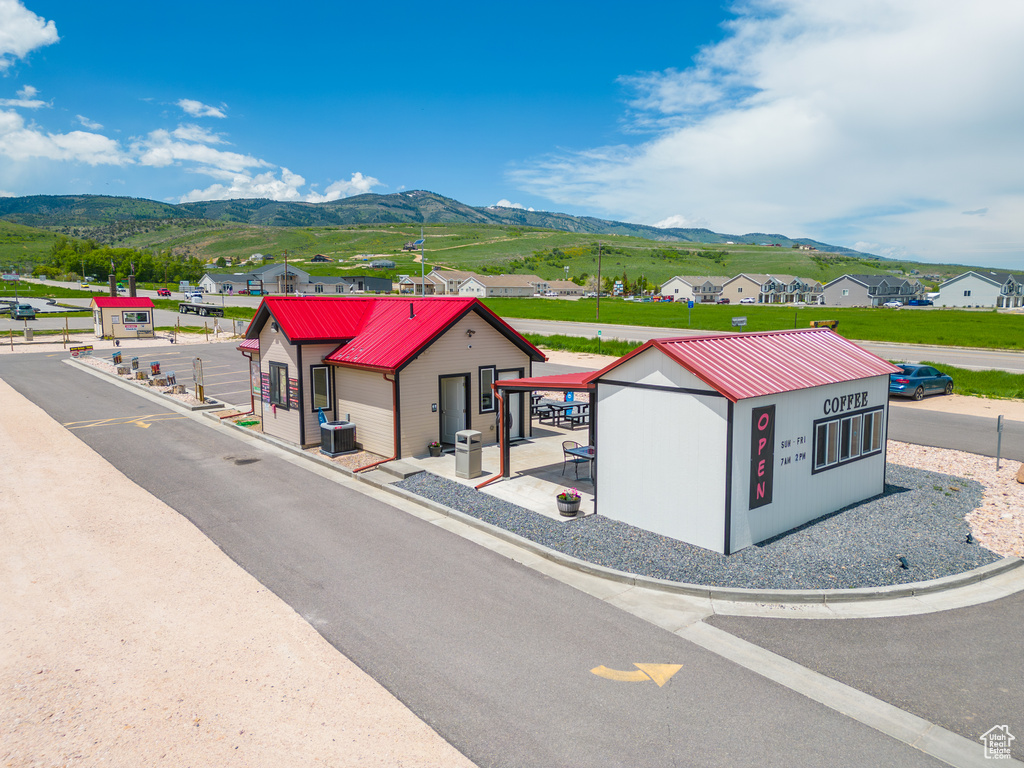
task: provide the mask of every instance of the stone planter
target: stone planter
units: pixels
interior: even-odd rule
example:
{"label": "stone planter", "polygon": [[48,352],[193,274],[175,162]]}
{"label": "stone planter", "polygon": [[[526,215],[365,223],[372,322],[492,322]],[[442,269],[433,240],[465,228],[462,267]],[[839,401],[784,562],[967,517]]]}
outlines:
{"label": "stone planter", "polygon": [[440,457],[442,454],[442,446],[428,446],[429,454],[432,457]]}
{"label": "stone planter", "polygon": [[572,500],[566,501],[556,497],[556,501],[559,512],[562,516],[574,516],[578,513],[581,499],[578,497]]}

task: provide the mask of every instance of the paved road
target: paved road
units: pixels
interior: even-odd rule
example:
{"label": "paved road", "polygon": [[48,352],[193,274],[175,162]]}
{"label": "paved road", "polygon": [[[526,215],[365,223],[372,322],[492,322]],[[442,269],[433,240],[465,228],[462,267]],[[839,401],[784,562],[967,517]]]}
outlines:
{"label": "paved road", "polygon": [[976,741],[993,726],[1006,724],[1018,740],[1011,745],[1014,758],[1024,759],[1024,666],[1024,594],[1018,594],[988,604],[946,612],[896,618],[827,620],[757,619],[714,615],[706,622],[810,668]]}
{"label": "paved road", "polygon": [[[261,445],[252,446],[187,416],[138,424],[160,406],[53,358],[21,354],[3,359],[2,377],[62,423],[124,473],[187,517],[238,563],[297,610],[314,628],[480,766],[597,766],[784,765],[788,766],[939,765],[938,761],[632,615],[321,476]],[[630,671],[635,663],[679,664],[682,668],[664,684],[612,681],[591,673],[598,666]]]}

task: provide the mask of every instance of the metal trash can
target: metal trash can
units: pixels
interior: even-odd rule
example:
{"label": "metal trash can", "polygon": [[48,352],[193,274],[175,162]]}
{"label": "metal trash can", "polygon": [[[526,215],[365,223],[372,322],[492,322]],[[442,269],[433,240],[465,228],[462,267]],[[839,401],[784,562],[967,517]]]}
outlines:
{"label": "metal trash can", "polygon": [[320,425],[321,433],[321,453],[330,457],[356,452],[356,424],[346,421],[326,421]]}
{"label": "metal trash can", "polygon": [[477,477],[481,474],[482,433],[475,430],[463,430],[456,433],[455,449],[456,469],[456,476],[462,478],[469,479]]}
{"label": "metal trash can", "polygon": [[24,340],[27,342],[31,342],[33,339],[33,328],[25,328],[24,333]]}

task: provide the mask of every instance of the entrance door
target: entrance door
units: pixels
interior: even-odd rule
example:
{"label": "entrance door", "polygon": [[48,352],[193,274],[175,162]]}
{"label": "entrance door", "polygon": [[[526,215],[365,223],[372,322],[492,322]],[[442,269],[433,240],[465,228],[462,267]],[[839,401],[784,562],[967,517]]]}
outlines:
{"label": "entrance door", "polygon": [[[506,397],[508,401],[509,425],[509,440],[523,439],[526,435],[524,429],[523,394],[519,392],[506,392]],[[512,369],[514,370],[497,371],[498,380],[504,379],[521,378],[523,374],[523,369]]]}
{"label": "entrance door", "polygon": [[440,377],[440,386],[441,412],[440,416],[441,430],[441,443],[455,443],[456,433],[466,428],[466,375]]}

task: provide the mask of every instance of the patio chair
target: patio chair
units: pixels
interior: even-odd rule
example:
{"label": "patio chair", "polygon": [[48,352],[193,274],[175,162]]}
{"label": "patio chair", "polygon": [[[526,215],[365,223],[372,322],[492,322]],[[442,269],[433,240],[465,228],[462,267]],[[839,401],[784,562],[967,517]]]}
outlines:
{"label": "patio chair", "polygon": [[575,476],[579,480],[578,469],[579,465],[585,463],[589,464],[589,459],[569,453],[569,449],[580,448],[582,445],[574,441],[562,441],[563,453],[563,463],[562,476],[565,473],[566,465],[571,463],[574,467]]}

